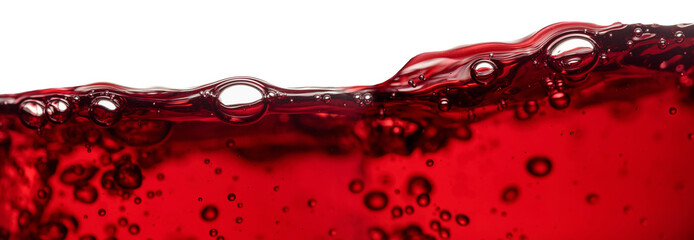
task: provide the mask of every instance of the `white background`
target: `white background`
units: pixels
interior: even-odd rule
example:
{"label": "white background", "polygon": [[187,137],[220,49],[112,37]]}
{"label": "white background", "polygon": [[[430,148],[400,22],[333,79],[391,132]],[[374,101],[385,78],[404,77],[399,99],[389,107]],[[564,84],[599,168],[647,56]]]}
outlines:
{"label": "white background", "polygon": [[74,86],[96,82],[111,82],[131,87],[189,88],[233,76],[255,76],[282,87],[371,85],[381,82],[390,77],[413,56],[422,52],[443,50],[462,45],[493,41],[512,41],[526,36],[550,24],[561,21],[583,21],[605,25],[619,21],[625,23],[657,23],[665,25],[694,21],[692,1],[657,1],[620,3],[606,0],[594,1],[491,1],[347,1],[340,3],[329,1],[178,1],[89,1],[0,1],[0,93],[12,93],[45,88]]}

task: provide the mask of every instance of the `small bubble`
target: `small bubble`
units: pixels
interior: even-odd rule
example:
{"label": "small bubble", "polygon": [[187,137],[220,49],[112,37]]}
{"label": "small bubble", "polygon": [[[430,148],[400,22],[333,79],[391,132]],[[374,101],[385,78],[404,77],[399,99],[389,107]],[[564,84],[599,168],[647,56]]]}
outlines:
{"label": "small bubble", "polygon": [[237,208],[242,208],[243,207],[243,203],[239,202],[238,204],[237,202]]}
{"label": "small bubble", "polygon": [[101,216],[105,216],[106,214],[105,208],[104,210],[103,208],[98,210],[98,215]]}
{"label": "small bubble", "polygon": [[594,193],[591,193],[587,195],[586,200],[588,204],[592,205],[596,205],[599,201],[599,197],[598,195]]}
{"label": "small bubble", "polygon": [[531,114],[535,114],[539,110],[539,106],[536,100],[529,100],[525,102],[524,103],[523,108],[526,113]]}
{"label": "small bubble", "polygon": [[140,228],[139,225],[135,224],[131,224],[128,229],[130,234],[135,235],[139,233],[140,232]]}
{"label": "small bubble", "polygon": [[317,204],[317,201],[314,199],[309,199],[307,203],[307,204],[310,208],[314,208]]}
{"label": "small bubble", "polygon": [[405,213],[409,215],[410,215],[414,213],[414,208],[411,206],[409,205],[405,207]]}
{"label": "small bubble", "polygon": [[439,232],[439,234],[442,240],[443,239],[449,239],[450,237],[450,230],[446,228],[442,228]]}
{"label": "small bubble", "polygon": [[329,103],[331,100],[331,95],[327,94],[324,94],[321,98],[321,100],[325,103]]}
{"label": "small bubble", "polygon": [[206,221],[212,221],[216,219],[218,215],[218,210],[215,206],[209,205],[207,206],[206,206],[202,209],[201,214],[202,219]]}
{"label": "small bubble", "polygon": [[33,129],[37,129],[41,127],[46,124],[45,107],[43,103],[37,100],[30,99],[22,102],[19,107],[19,117],[24,125],[28,127]]}
{"label": "small bubble", "polygon": [[226,146],[230,149],[232,149],[236,146],[236,142],[232,139],[228,139],[226,142]]}
{"label": "small bubble", "polygon": [[161,181],[164,180],[165,177],[164,174],[160,173],[159,172],[156,176],[157,180]]}
{"label": "small bubble", "polygon": [[98,194],[97,190],[94,186],[90,185],[76,185],[74,189],[74,195],[75,199],[83,203],[93,203],[97,200]]}
{"label": "small bubble", "polygon": [[449,211],[445,210],[444,210],[440,212],[440,216],[441,220],[445,221],[449,221],[451,218],[451,213]]}
{"label": "small bubble", "polygon": [[564,109],[568,107],[570,103],[570,99],[569,95],[563,92],[557,91],[553,93],[552,93],[549,98],[549,102],[552,107],[558,110],[560,110]]}
{"label": "small bubble", "polygon": [[494,81],[496,77],[497,67],[492,61],[486,60],[478,60],[471,65],[471,76],[473,80],[480,84],[486,85],[490,84]]}
{"label": "small bubble", "polygon": [[508,186],[510,187],[506,187],[502,192],[502,196],[501,197],[504,202],[509,203],[516,201],[519,195],[519,191],[517,187],[513,186]]}
{"label": "small bubble", "polygon": [[434,161],[431,159],[427,159],[426,162],[426,166],[431,167],[434,165]]}
{"label": "small bubble", "polygon": [[330,237],[331,236],[336,236],[337,232],[336,229],[330,229],[328,233]]}
{"label": "small bubble", "polygon": [[236,199],[236,194],[232,193],[230,193],[227,195],[227,199],[230,201],[235,201]]}
{"label": "small bubble", "polygon": [[455,219],[458,224],[462,226],[467,226],[470,222],[470,220],[468,216],[464,214],[460,214],[456,215]]}
{"label": "small bubble", "polygon": [[626,42],[627,48],[631,48],[634,44],[635,43],[631,40],[629,40]]}
{"label": "small bubble", "polygon": [[[149,199],[153,199],[155,196],[154,192],[152,191],[147,191],[146,195]],[[198,201],[202,201],[202,198],[199,198]]]}
{"label": "small bubble", "polygon": [[214,229],[210,229],[209,231],[209,235],[213,237],[217,236],[218,234],[218,230],[213,228]]}
{"label": "small bubble", "polygon": [[43,189],[39,189],[37,193],[37,197],[40,199],[45,199],[47,196],[47,192]]}
{"label": "small bubble", "polygon": [[241,217],[237,217],[235,220],[237,224],[241,224],[243,222],[243,218]]}
{"label": "small bubble", "polygon": [[408,194],[415,196],[417,196],[423,193],[427,193],[431,192],[433,188],[430,182],[425,177],[419,176],[415,176],[410,179],[408,183]]}
{"label": "small bubble", "polygon": [[645,227],[646,226],[648,225],[648,220],[645,218],[641,218],[640,220],[640,224]]}
{"label": "small bubble", "polygon": [[88,110],[90,119],[95,123],[99,125],[107,127],[115,125],[122,117],[122,109],[119,103],[113,99],[109,97],[105,96],[101,96],[93,99],[90,105]]}
{"label": "small bubble", "polygon": [[430,227],[432,230],[439,231],[441,229],[441,225],[439,221],[435,220],[432,220],[430,223]]}
{"label": "small bubble", "polygon": [[633,32],[635,33],[633,34],[637,37],[638,37],[642,36],[643,32],[643,30],[641,29],[642,28],[636,27]]}
{"label": "small bubble", "polygon": [[676,31],[674,35],[675,39],[675,42],[678,43],[682,43],[684,41],[685,37],[684,33],[681,31]]}
{"label": "small bubble", "polygon": [[363,100],[364,104],[366,104],[367,105],[372,103],[373,99],[373,97],[371,93],[365,93],[363,96]]}
{"label": "small bubble", "polygon": [[216,173],[214,174],[220,175],[222,173],[222,169],[220,168],[215,168],[214,172]]}
{"label": "small bubble", "polygon": [[353,193],[360,193],[364,188],[364,184],[362,180],[358,179],[355,179],[351,181],[349,185],[349,190]]}
{"label": "small bubble", "polygon": [[430,198],[428,193],[423,193],[419,195],[418,195],[416,199],[418,205],[422,207],[424,207],[428,206],[430,202]]}
{"label": "small bubble", "polygon": [[21,230],[22,229],[28,227],[28,226],[31,222],[33,217],[32,213],[27,210],[21,210],[18,215],[17,219],[17,223]]}
{"label": "small bubble", "polygon": [[140,204],[142,201],[140,197],[135,197],[134,200],[135,205],[136,204]]}
{"label": "small bubble", "polygon": [[367,208],[374,211],[378,211],[383,209],[387,206],[388,202],[388,198],[386,194],[382,192],[378,191],[372,191],[365,194],[363,201]]}
{"label": "small bubble", "polygon": [[279,186],[274,186],[273,189],[273,191],[278,192],[279,190]]}
{"label": "small bubble", "polygon": [[394,218],[398,218],[402,216],[403,214],[403,209],[401,207],[397,206],[396,206],[394,207],[393,207],[391,211],[392,215]]}
{"label": "small bubble", "polygon": [[526,168],[530,174],[536,177],[543,177],[549,174],[552,168],[552,166],[551,162],[548,158],[540,156],[536,157],[534,157],[530,158],[526,164]]}
{"label": "small bubble", "polygon": [[387,236],[386,232],[379,228],[370,228],[367,232],[368,235],[370,240],[387,240],[388,238],[388,234]]}
{"label": "small bubble", "polygon": [[445,112],[449,111],[451,109],[451,105],[448,99],[446,98],[441,98],[439,101],[438,106],[439,110]]}
{"label": "small bubble", "polygon": [[657,44],[660,49],[664,49],[667,48],[668,43],[666,39],[665,38],[661,38],[658,42],[658,44]]}
{"label": "small bubble", "polygon": [[675,107],[670,107],[669,110],[669,114],[672,115],[676,115],[677,113],[677,108]]}
{"label": "small bubble", "polygon": [[688,137],[690,140],[694,140],[694,133],[690,133],[689,132]]}
{"label": "small bubble", "polygon": [[128,222],[128,220],[124,217],[122,217],[118,219],[118,225],[122,227],[123,227],[127,226]]}
{"label": "small bubble", "polygon": [[417,85],[413,79],[409,79],[411,80],[408,80],[408,84],[412,87],[415,88]]}
{"label": "small bubble", "polygon": [[422,74],[421,73],[418,77],[420,81],[426,81],[426,79],[424,75]]}
{"label": "small bubble", "polygon": [[288,206],[284,206],[282,209],[282,212],[286,213],[289,212],[289,207]]}
{"label": "small bubble", "polygon": [[125,189],[135,189],[141,187],[143,177],[139,166],[129,162],[127,162],[116,166],[114,174],[114,179],[117,184],[121,187]]}
{"label": "small bubble", "polygon": [[72,112],[72,107],[67,100],[60,98],[52,98],[48,103],[45,110],[49,120],[54,123],[60,124],[67,122],[71,116]]}
{"label": "small bubble", "polygon": [[210,159],[206,159],[208,158],[204,159],[204,164],[210,164]]}

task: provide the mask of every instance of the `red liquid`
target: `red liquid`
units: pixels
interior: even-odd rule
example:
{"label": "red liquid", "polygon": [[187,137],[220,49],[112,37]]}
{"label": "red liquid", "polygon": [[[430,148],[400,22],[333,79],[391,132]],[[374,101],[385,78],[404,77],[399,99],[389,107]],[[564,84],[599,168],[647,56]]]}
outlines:
{"label": "red liquid", "polygon": [[[252,78],[231,78],[190,90],[131,89],[111,84],[96,84],[72,88],[42,90],[0,97],[0,239],[385,239],[694,239],[694,161],[694,126],[693,85],[694,73],[694,25],[661,26],[615,24],[607,27],[576,23],[563,23],[550,26],[514,44],[489,43],[418,55],[389,80],[376,86],[326,89],[282,89]],[[252,103],[228,105],[222,93],[241,85],[265,97]]]}

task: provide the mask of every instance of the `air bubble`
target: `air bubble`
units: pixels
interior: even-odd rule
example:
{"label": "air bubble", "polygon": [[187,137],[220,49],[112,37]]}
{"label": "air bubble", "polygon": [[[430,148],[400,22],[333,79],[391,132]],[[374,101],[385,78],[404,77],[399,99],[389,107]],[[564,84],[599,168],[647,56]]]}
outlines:
{"label": "air bubble", "polygon": [[413,214],[414,213],[414,209],[413,207],[408,205],[408,206],[405,207],[405,213],[409,215]]}
{"label": "air bubble", "polygon": [[432,230],[439,231],[441,229],[441,225],[439,221],[435,220],[432,220],[430,223],[430,227]]}
{"label": "air bubble", "polygon": [[22,102],[19,107],[19,117],[24,125],[30,128],[35,129],[41,128],[42,126],[46,124],[45,107],[43,103],[37,100],[31,99]]}
{"label": "air bubble", "polygon": [[92,121],[97,124],[103,126],[107,127],[112,126],[120,120],[122,116],[122,110],[120,104],[115,100],[109,97],[105,96],[101,96],[93,99],[89,107],[89,116]]}
{"label": "air bubble", "polygon": [[262,118],[267,110],[267,104],[264,98],[265,94],[262,85],[259,81],[250,79],[235,79],[221,85],[215,89],[217,98],[217,117],[226,122],[233,124],[246,124],[254,122]]}
{"label": "air bubble", "polygon": [[451,109],[451,105],[448,99],[446,98],[441,98],[439,101],[438,106],[439,110],[445,112],[449,111]]}
{"label": "air bubble", "polygon": [[539,110],[539,106],[536,100],[528,100],[528,101],[524,102],[523,109],[526,113],[530,114],[534,114]]}
{"label": "air bubble", "polygon": [[420,207],[425,207],[429,205],[430,201],[430,197],[428,193],[423,193],[419,195],[418,195],[416,199],[417,203]]}
{"label": "air bubble", "polygon": [[365,195],[363,200],[366,207],[371,210],[375,211],[379,211],[383,209],[387,206],[388,202],[388,198],[386,194],[380,191],[372,191],[365,194]]}
{"label": "air bubble", "polygon": [[670,107],[668,111],[670,115],[676,115],[677,113],[677,108],[675,107]]}
{"label": "air bubble", "polygon": [[216,219],[218,215],[218,208],[212,205],[208,205],[203,208],[201,212],[201,216],[204,221],[212,221]]}
{"label": "air bubble", "polygon": [[431,192],[433,187],[432,186],[430,182],[425,177],[419,176],[415,176],[410,179],[408,183],[408,192],[410,195],[417,196],[424,193],[429,193]]}
{"label": "air bubble", "polygon": [[402,217],[403,213],[403,209],[399,206],[396,206],[391,209],[391,213],[394,218],[398,218]]}
{"label": "air bubble", "polygon": [[409,79],[411,80],[408,80],[408,84],[412,87],[415,88],[417,85],[413,79]]}
{"label": "air bubble", "polygon": [[485,85],[491,84],[495,80],[497,73],[497,66],[492,61],[486,60],[478,60],[472,64],[471,71],[471,77],[478,83]]}
{"label": "air bubble", "polygon": [[550,105],[554,108],[558,110],[566,109],[569,105],[570,103],[570,99],[569,95],[563,92],[556,91],[550,95],[549,100]]}
{"label": "air bubble", "polygon": [[675,41],[676,43],[680,43],[684,42],[685,36],[683,32],[681,31],[676,31],[674,34]]}
{"label": "air bubble", "polygon": [[243,222],[243,218],[241,217],[237,217],[235,220],[237,224],[241,224]]}
{"label": "air bubble", "polygon": [[364,184],[362,180],[358,179],[353,179],[349,184],[349,190],[353,193],[360,193],[364,188]]}
{"label": "air bubble", "polygon": [[371,93],[365,93],[363,96],[363,100],[364,104],[366,104],[367,105],[372,103],[373,99],[373,97]]}
{"label": "air bubble", "polygon": [[236,194],[232,193],[229,193],[227,196],[228,201],[235,201],[236,199]]}
{"label": "air bubble", "polygon": [[330,237],[331,236],[336,236],[337,232],[336,229],[330,229],[328,233]]}
{"label": "air bubble", "polygon": [[71,116],[72,112],[72,106],[67,100],[60,98],[56,98],[49,100],[45,111],[48,117],[51,122],[59,124],[67,122]]}
{"label": "air bubble", "polygon": [[462,226],[467,226],[470,222],[470,220],[468,216],[464,214],[460,214],[456,215],[455,219],[458,224]]}
{"label": "air bubble", "polygon": [[98,193],[96,188],[91,185],[76,185],[74,189],[74,195],[75,199],[81,202],[86,203],[88,204],[93,203],[97,200]]}
{"label": "air bubble", "polygon": [[367,233],[369,237],[370,240],[387,240],[388,238],[388,236],[385,231],[379,228],[370,228]]}
{"label": "air bubble", "polygon": [[643,32],[643,30],[641,28],[637,27],[634,30],[634,34],[637,38],[638,37],[642,36]]}
{"label": "air bubble", "polygon": [[592,205],[596,205],[599,201],[599,197],[598,195],[594,193],[591,193],[587,195],[586,200],[588,204]]}
{"label": "air bubble", "polygon": [[318,202],[314,199],[309,199],[307,203],[308,207],[312,208],[316,207],[317,203]]}
{"label": "air bubble", "polygon": [[545,157],[532,157],[534,158],[530,158],[526,164],[527,169],[530,174],[536,177],[543,177],[547,175],[551,172],[552,166],[552,165],[549,159]]}
{"label": "air bubble", "polygon": [[431,167],[434,165],[434,161],[431,159],[427,159],[426,162],[426,166]]}
{"label": "air bubble", "polygon": [[214,229],[210,229],[209,234],[211,237],[214,237],[218,235],[218,230],[213,228]]}
{"label": "air bubble", "polygon": [[502,196],[501,197],[504,202],[509,203],[516,201],[519,195],[519,191],[517,187],[513,186],[508,186],[510,187],[506,187],[502,192]]}
{"label": "air bubble", "polygon": [[129,233],[133,235],[135,235],[139,233],[140,232],[140,228],[139,225],[135,224],[131,224],[128,229]]}
{"label": "air bubble", "polygon": [[440,216],[441,220],[445,221],[449,221],[451,218],[451,213],[449,211],[445,210],[444,210],[440,212]]}
{"label": "air bubble", "polygon": [[104,210],[103,208],[98,210],[98,215],[101,216],[105,216],[106,214],[105,208]]}
{"label": "air bubble", "polygon": [[668,43],[666,39],[664,38],[662,38],[658,41],[657,46],[658,44],[658,48],[662,49],[666,49],[668,45]]}
{"label": "air bubble", "polygon": [[129,162],[127,162],[117,166],[114,173],[114,178],[115,182],[121,187],[127,189],[135,189],[140,187],[142,183],[143,176],[139,166]]}
{"label": "air bubble", "polygon": [[548,50],[548,64],[557,72],[564,75],[571,75],[584,74],[591,70],[597,63],[597,51],[595,43],[591,39],[586,36],[580,35],[570,35],[560,39],[549,45]]}

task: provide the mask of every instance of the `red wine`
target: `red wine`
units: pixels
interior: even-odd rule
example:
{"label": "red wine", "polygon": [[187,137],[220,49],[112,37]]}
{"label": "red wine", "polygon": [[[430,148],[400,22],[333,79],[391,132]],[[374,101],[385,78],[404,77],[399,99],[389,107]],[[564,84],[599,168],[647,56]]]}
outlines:
{"label": "red wine", "polygon": [[640,24],[600,26],[582,23],[558,23],[514,43],[487,43],[416,55],[401,70],[381,84],[341,88],[283,89],[253,77],[234,77],[187,90],[159,89],[134,89],[107,83],[0,95],[0,239],[694,239],[694,162],[690,161],[694,153],[694,25],[661,26]]}

